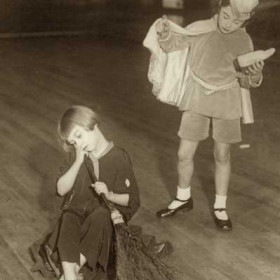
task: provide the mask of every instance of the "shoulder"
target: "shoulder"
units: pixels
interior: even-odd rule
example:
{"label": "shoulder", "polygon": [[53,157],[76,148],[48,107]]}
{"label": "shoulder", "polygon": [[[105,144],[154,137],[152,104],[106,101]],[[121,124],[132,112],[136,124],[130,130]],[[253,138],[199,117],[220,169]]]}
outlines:
{"label": "shoulder", "polygon": [[123,148],[116,146],[115,146],[103,157],[104,161],[110,161],[110,162],[115,164],[119,166],[124,164],[126,162],[130,161],[129,158],[128,154]]}
{"label": "shoulder", "polygon": [[248,40],[251,40],[251,38],[249,34],[247,32],[245,28],[240,28],[240,29],[233,33],[234,34],[235,34],[241,38]]}
{"label": "shoulder", "polygon": [[239,44],[243,45],[244,47],[249,49],[250,51],[253,50],[253,43],[251,37],[246,31],[245,29],[239,29],[238,31],[233,33],[233,37],[234,35],[236,38],[237,41],[238,39]]}
{"label": "shoulder", "polygon": [[122,148],[117,146],[114,146],[113,150],[112,148],[113,156],[116,158],[120,160],[125,161],[125,162],[130,161],[129,155],[128,154],[125,149]]}
{"label": "shoulder", "polygon": [[214,17],[209,19],[204,20],[196,21],[190,24],[185,27],[186,31],[191,33],[190,36],[193,32],[193,35],[199,35],[207,33],[215,30],[217,27],[216,19]]}

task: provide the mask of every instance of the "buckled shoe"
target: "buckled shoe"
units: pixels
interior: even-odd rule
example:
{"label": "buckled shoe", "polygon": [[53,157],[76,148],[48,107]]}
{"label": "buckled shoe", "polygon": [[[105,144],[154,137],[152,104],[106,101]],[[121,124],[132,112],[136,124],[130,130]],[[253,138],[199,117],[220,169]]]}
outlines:
{"label": "buckled shoe", "polygon": [[175,201],[184,202],[186,202],[185,203],[178,207],[174,209],[169,209],[168,207],[160,210],[156,212],[156,216],[160,218],[169,217],[174,215],[179,211],[185,212],[189,211],[193,209],[193,200],[194,199],[190,198],[187,200],[181,200],[177,198],[175,198]]}
{"label": "buckled shoe", "polygon": [[[214,213],[214,220],[216,225],[219,230],[224,231],[231,231],[232,229],[232,223],[230,219],[226,220],[224,220],[218,219],[216,215]],[[221,212],[227,210],[224,208],[216,208],[218,209],[214,209],[214,212],[218,211]]]}

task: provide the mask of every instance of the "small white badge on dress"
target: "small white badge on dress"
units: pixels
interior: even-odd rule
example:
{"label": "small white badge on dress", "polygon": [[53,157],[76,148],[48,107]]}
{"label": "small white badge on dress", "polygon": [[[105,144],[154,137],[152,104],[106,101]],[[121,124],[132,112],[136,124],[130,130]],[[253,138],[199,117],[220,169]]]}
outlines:
{"label": "small white badge on dress", "polygon": [[126,186],[129,187],[130,187],[130,183],[129,179],[126,179],[125,182]]}

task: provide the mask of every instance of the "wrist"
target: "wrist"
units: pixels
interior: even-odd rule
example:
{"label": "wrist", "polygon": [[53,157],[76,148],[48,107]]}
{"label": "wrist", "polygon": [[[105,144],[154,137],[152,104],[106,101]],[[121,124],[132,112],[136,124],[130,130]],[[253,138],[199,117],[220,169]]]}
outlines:
{"label": "wrist", "polygon": [[114,195],[115,194],[111,191],[108,191],[107,198],[107,200],[111,201],[111,203]]}
{"label": "wrist", "polygon": [[83,163],[84,159],[85,158],[81,158],[77,157],[75,160],[75,163],[81,165]]}

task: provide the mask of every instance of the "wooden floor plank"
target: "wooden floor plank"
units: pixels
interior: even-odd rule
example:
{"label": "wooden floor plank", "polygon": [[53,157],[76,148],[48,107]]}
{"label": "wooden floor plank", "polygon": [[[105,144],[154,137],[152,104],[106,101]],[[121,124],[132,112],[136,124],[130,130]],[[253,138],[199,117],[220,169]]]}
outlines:
{"label": "wooden floor plank", "polygon": [[[132,222],[142,226],[145,233],[156,235],[158,240],[170,240],[175,249],[168,261],[185,274],[185,280],[236,280],[267,280],[279,278],[280,237],[279,196],[280,169],[279,130],[275,128],[280,116],[276,94],[271,97],[262,93],[271,90],[277,92],[280,82],[273,75],[253,99],[257,122],[254,127],[244,127],[244,140],[251,144],[251,149],[243,150],[237,145],[232,148],[232,175],[228,207],[234,227],[233,232],[224,234],[216,230],[212,217],[212,208],[214,197],[214,180],[213,141],[209,139],[200,145],[196,154],[192,193],[195,208],[187,214],[179,214],[171,219],[162,220],[155,218],[155,212],[166,205],[175,195],[177,178],[176,167],[178,142],[177,131],[180,121],[180,113],[174,107],[159,103],[151,93],[151,86],[147,80],[149,55],[140,45],[85,37],[65,38],[41,38],[0,41],[2,52],[0,71],[0,155],[2,162],[0,169],[0,265],[1,279],[41,279],[39,274],[30,275],[31,260],[28,254],[28,247],[46,233],[52,226],[59,213],[60,199],[55,196],[55,181],[62,158],[62,152],[56,137],[56,123],[65,109],[75,103],[94,107],[102,116],[101,128],[108,137],[128,151],[131,156],[139,185],[142,205]],[[274,63],[269,71],[274,73],[280,69]],[[263,112],[269,110],[272,116],[268,117]],[[16,274],[11,273],[16,264]]]}
{"label": "wooden floor plank", "polygon": [[17,255],[14,251],[0,234],[0,245],[1,251],[0,249],[1,275],[0,273],[1,280],[3,279],[12,280],[20,280],[22,279],[31,280],[35,279],[31,273],[27,270],[26,269]]}

